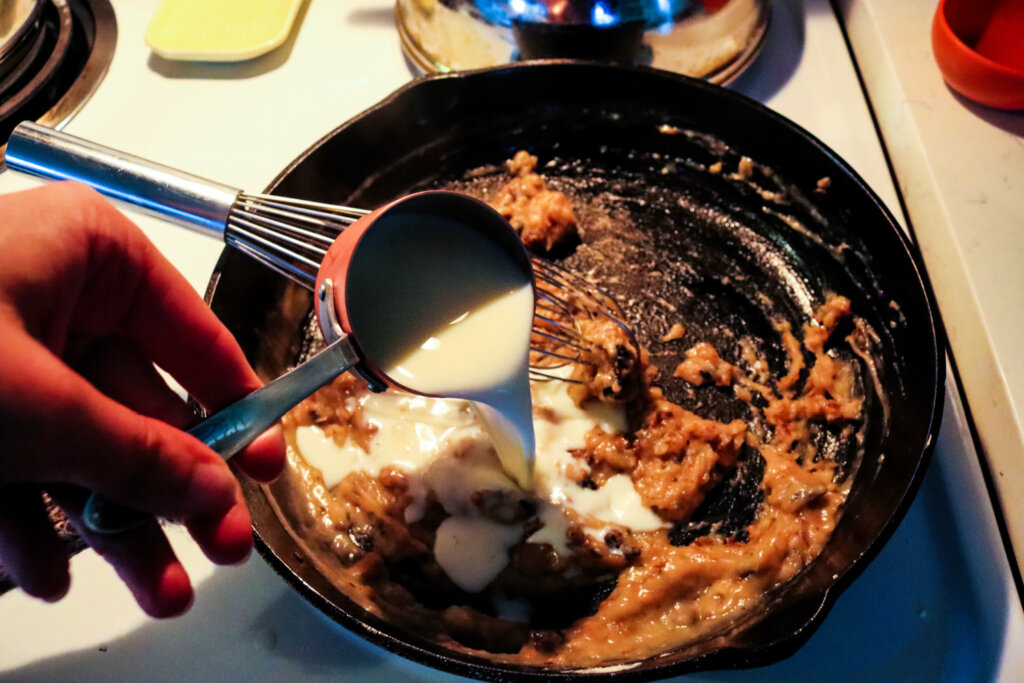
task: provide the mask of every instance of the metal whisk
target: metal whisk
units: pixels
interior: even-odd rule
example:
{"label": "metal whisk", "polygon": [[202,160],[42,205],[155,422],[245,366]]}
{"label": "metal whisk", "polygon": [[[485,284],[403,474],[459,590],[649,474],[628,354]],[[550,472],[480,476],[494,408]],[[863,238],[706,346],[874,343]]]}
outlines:
{"label": "metal whisk", "polygon": [[[140,207],[193,230],[216,237],[301,286],[312,291],[323,256],[341,231],[369,212],[363,209],[262,194],[250,194],[26,121],[14,129],[6,150],[6,162],[9,168],[50,179],[81,181],[106,195]],[[579,316],[604,316],[618,324],[632,338],[632,333],[622,320],[621,310],[612,298],[578,276],[542,258],[531,257],[538,296],[533,328],[531,375],[533,379],[574,381],[553,370],[568,364],[589,362],[583,357],[588,345],[575,322]]]}
{"label": "metal whisk", "polygon": [[[13,131],[4,158],[10,168],[46,178],[79,181],[111,197],[131,203],[196,231],[223,238],[225,242],[302,286],[313,289],[322,258],[341,231],[366,214],[365,210],[267,195],[249,194],[25,121]],[[588,370],[588,343],[577,324],[580,317],[607,317],[632,336],[613,300],[579,277],[534,256],[532,263],[538,297],[531,341],[531,378],[538,380],[578,381],[554,369],[577,363],[576,369]],[[189,432],[228,459],[301,400],[360,360],[346,335],[341,335],[311,359],[200,423]],[[143,523],[149,515],[114,503],[93,492],[86,504],[82,520],[95,533],[116,533]]]}
{"label": "metal whisk", "polygon": [[[275,196],[240,193],[228,216],[224,233],[225,242],[304,288],[313,289],[321,261],[338,234],[346,227],[369,212],[362,209]],[[552,371],[571,363],[589,363],[582,357],[587,345],[575,323],[578,315],[604,316],[614,321],[632,338],[632,332],[622,320],[621,310],[613,298],[579,276],[541,257],[531,256],[538,300],[534,318],[532,349],[535,361],[531,367],[531,377],[535,380],[576,381]]]}

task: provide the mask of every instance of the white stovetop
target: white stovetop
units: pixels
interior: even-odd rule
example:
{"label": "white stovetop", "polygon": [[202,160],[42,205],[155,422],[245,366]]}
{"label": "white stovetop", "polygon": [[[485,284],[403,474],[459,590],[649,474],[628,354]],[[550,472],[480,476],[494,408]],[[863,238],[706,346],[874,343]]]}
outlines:
{"label": "white stovetop", "polygon": [[938,0],[843,0],[843,15],[870,96],[944,317],[952,348],[1001,502],[1019,565],[1024,564],[1024,355],[1021,351],[1024,324],[1020,301],[1024,286],[1024,111],[1004,112],[980,106],[958,95],[946,85],[933,57],[929,33]]}
{"label": "white stovetop", "polygon": [[[98,92],[66,130],[201,175],[252,190],[262,189],[293,157],[326,132],[381,99],[412,76],[400,52],[390,0],[309,0],[292,39],[279,51],[245,65],[180,65],[152,58],[141,38],[158,0],[115,0],[120,34],[114,65]],[[0,679],[259,680],[303,679],[436,680],[449,677],[397,658],[350,635],[297,597],[258,557],[238,568],[214,568],[190,545],[181,529],[169,528],[171,540],[197,585],[197,604],[185,618],[164,622],[146,621],[112,572],[88,550],[72,560],[73,585],[67,598],[55,606],[36,602],[15,591],[0,598]],[[840,598],[822,627],[796,655],[777,665],[755,671],[703,674],[704,680],[895,677],[1024,679],[1024,652],[1004,645],[1024,640],[1024,619],[956,396],[947,399],[944,424],[930,471],[904,522],[876,560]],[[898,200],[836,18],[827,0],[777,0],[766,52],[733,87],[763,102],[804,126],[845,158],[899,216]],[[221,248],[216,242],[136,213],[129,213],[201,293]],[[37,181],[8,172],[0,174],[0,194],[37,185]]]}

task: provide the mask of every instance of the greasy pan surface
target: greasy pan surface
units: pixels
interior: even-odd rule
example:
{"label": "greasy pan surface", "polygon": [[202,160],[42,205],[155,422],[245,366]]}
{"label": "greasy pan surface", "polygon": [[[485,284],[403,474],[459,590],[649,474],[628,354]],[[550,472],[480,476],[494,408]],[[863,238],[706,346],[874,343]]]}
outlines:
{"label": "greasy pan surface", "polygon": [[[555,62],[420,79],[331,133],[304,153],[270,185],[273,193],[371,208],[417,188],[446,187],[478,192],[499,182],[495,166],[521,148],[540,157],[539,171],[575,202],[587,242],[613,258],[596,261],[586,249],[565,261],[578,272],[588,271],[619,299],[666,380],[659,382],[674,401],[705,416],[723,420],[746,416],[744,404],[715,386],[693,387],[670,376],[677,359],[657,340],[673,321],[684,323],[689,339],[710,341],[727,359],[739,357],[738,338],[751,338],[777,378],[785,373],[785,357],[772,321],[784,319],[799,327],[831,291],[851,298],[853,309],[878,334],[861,369],[866,397],[862,441],[824,429],[816,436],[819,448],[836,459],[853,483],[834,535],[815,562],[767,598],[765,606],[719,635],[626,668],[617,676],[654,678],[701,669],[759,665],[785,657],[806,640],[842,590],[889,537],[916,490],[939,423],[944,370],[935,319],[916,256],[879,200],[841,159],[804,131],[749,99],[714,86],[659,71]],[[278,520],[263,489],[250,485],[246,491],[263,555],[305,598],[346,627],[399,654],[450,671],[493,680],[558,674],[495,663],[448,650],[365,614],[315,570]],[[308,297],[239,253],[226,248],[210,286],[209,300],[264,375],[279,374],[303,352]],[[681,543],[717,528],[731,534],[749,524],[760,499],[758,462],[750,457],[714,492],[690,522],[672,531]],[[750,175],[735,174],[743,155],[754,161]],[[600,675],[599,671],[560,672],[565,677]],[[708,171],[719,160],[722,172]],[[823,177],[831,183],[815,191]]]}

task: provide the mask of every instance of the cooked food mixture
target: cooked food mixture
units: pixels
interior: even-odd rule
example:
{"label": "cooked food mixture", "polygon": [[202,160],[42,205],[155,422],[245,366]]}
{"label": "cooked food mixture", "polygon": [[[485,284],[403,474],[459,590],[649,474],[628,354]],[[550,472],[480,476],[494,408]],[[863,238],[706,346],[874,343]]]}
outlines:
{"label": "cooked food mixture", "polygon": [[[532,359],[547,377],[532,384],[536,453],[533,488],[523,491],[505,474],[470,403],[393,393],[371,394],[359,378],[346,374],[295,408],[284,420],[291,465],[274,495],[282,516],[323,573],[362,607],[427,638],[492,659],[565,667],[586,667],[640,659],[719,632],[761,604],[770,590],[792,578],[817,556],[830,536],[846,496],[845,475],[821,445],[821,432],[856,435],[863,425],[859,367],[834,349],[845,344],[857,348],[859,326],[845,297],[830,294],[798,331],[780,320],[775,327],[785,353],[786,373],[772,381],[754,344],[739,343],[740,357],[723,358],[712,343],[692,337],[682,323],[667,324],[657,337],[679,357],[673,380],[733,395],[748,414],[722,422],[669,401],[658,383],[665,380],[627,328],[568,297],[568,314],[585,343],[578,359],[560,364],[540,355]],[[532,247],[546,253],[578,230],[571,205],[534,173],[536,159],[521,151],[508,165],[514,177],[491,198]],[[756,488],[757,504],[749,522],[739,530],[690,523],[725,480]]]}
{"label": "cooked food mixture", "polygon": [[507,219],[520,236],[527,249],[539,254],[549,254],[571,245],[577,240],[577,221],[570,202],[564,193],[550,190],[542,176],[535,172],[538,158],[521,149],[506,164],[509,171],[514,177],[500,189],[495,200],[491,202],[493,207]]}

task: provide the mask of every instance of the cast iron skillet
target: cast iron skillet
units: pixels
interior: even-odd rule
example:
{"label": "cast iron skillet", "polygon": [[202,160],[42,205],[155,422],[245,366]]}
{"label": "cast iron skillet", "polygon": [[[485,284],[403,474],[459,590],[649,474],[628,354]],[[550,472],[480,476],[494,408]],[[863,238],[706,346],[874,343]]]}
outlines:
{"label": "cast iron skillet", "polygon": [[[764,608],[719,635],[619,670],[617,677],[650,679],[703,669],[756,666],[785,657],[805,642],[843,589],[884,544],[911,501],[939,427],[944,374],[939,331],[917,255],[881,202],[847,164],[805,131],[757,103],[719,87],[656,70],[546,61],[417,80],[327,135],[303,153],[268,187],[272,193],[370,208],[414,189],[439,186],[478,190],[499,178],[486,170],[524,147],[541,158],[541,171],[580,204],[588,242],[607,240],[613,253],[626,255],[626,267],[611,268],[577,253],[568,264],[593,271],[623,301],[639,335],[669,372],[675,359],[658,339],[672,321],[684,322],[691,340],[710,340],[727,360],[739,357],[738,337],[752,338],[777,379],[785,367],[773,321],[786,318],[798,327],[830,291],[846,295],[877,336],[861,366],[867,402],[862,439],[825,428],[815,435],[820,450],[838,461],[853,483],[835,533],[820,556],[792,581],[771,593]],[[499,664],[446,649],[365,613],[324,578],[290,537],[268,501],[274,489],[245,486],[261,554],[306,599],[348,629],[396,653],[438,668],[483,679],[588,677],[609,672],[538,670]],[[304,351],[309,297],[229,247],[222,255],[207,291],[210,303],[264,375],[275,376]],[[713,528],[740,534],[760,502],[758,456],[748,456],[687,525],[673,530],[674,542],[685,543]],[[747,410],[727,391],[663,381],[670,397],[705,416],[729,420]],[[750,178],[732,178],[742,155],[754,160]],[[814,192],[823,177],[831,182],[825,191]],[[722,172],[708,171],[719,160]]]}

